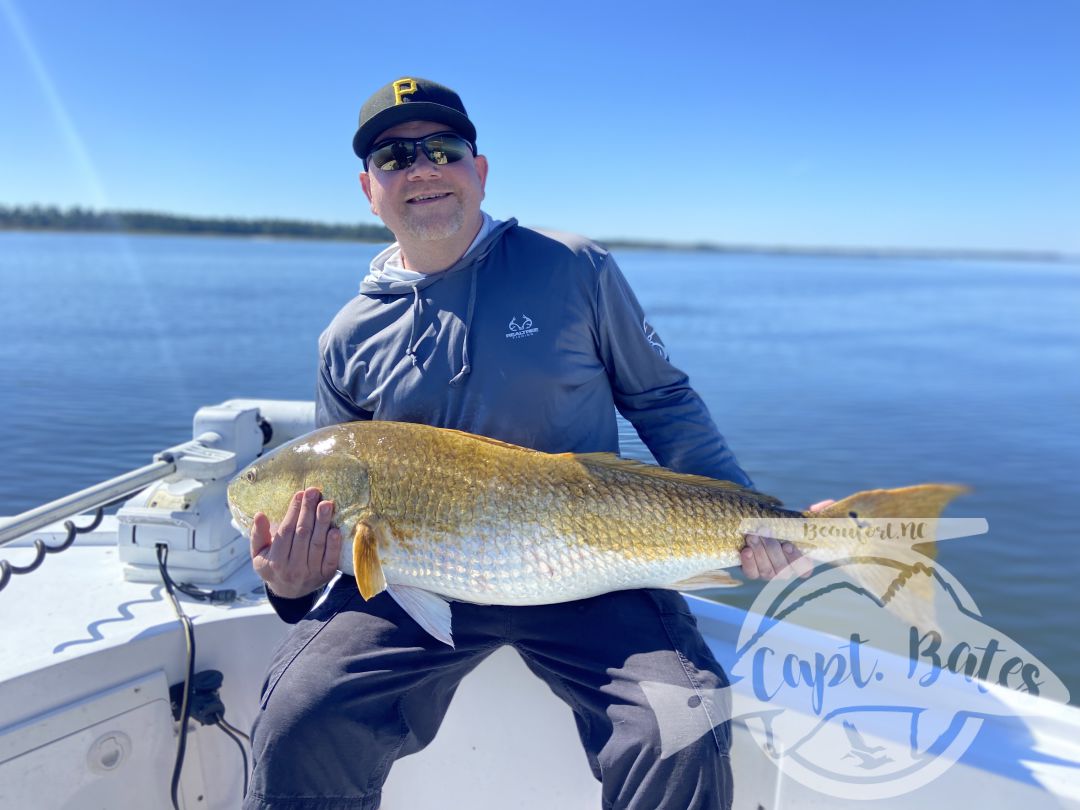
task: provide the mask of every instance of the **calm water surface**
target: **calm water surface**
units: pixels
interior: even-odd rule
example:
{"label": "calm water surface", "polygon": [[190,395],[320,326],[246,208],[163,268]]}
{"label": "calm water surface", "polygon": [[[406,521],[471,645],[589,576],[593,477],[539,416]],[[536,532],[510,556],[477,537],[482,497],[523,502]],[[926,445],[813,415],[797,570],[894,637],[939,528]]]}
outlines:
{"label": "calm water surface", "polygon": [[[1023,644],[1057,673],[1080,703],[1080,642],[1072,618],[1080,608],[1080,559],[1074,515],[1080,502],[1080,265],[623,252],[618,259],[677,364],[686,370],[757,486],[796,506],[866,488],[939,480],[965,482],[975,489],[948,514],[988,518],[990,534],[942,544],[939,559],[969,590],[989,624]],[[197,407],[235,397],[311,399],[317,335],[356,287],[378,245],[131,236],[0,233],[0,514],[12,514],[148,462],[155,451],[190,438],[191,419]],[[748,605],[757,589],[749,584],[722,597]],[[645,454],[634,436],[625,436],[624,454]]]}

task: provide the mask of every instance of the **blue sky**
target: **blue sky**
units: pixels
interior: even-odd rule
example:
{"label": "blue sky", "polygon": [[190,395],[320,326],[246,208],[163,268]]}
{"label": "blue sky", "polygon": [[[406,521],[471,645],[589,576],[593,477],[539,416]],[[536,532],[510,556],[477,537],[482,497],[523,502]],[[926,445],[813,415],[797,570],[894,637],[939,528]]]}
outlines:
{"label": "blue sky", "polygon": [[377,87],[402,75],[426,76],[459,90],[478,128],[480,147],[492,163],[486,209],[497,216],[604,238],[623,237],[756,244],[1047,249],[1080,253],[1080,3],[1070,0],[750,0],[691,3],[541,3],[183,2],[0,0],[0,203],[75,205],[242,217],[282,217],[335,222],[374,222],[359,189],[350,142],[361,102]]}

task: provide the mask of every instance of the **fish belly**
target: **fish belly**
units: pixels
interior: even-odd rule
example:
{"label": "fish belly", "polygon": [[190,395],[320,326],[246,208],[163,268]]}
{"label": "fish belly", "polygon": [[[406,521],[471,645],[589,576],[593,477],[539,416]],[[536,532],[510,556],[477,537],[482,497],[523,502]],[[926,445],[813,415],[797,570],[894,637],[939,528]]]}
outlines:
{"label": "fish belly", "polygon": [[701,572],[737,564],[737,560],[712,557],[675,557],[645,561],[629,558],[621,552],[602,549],[567,538],[532,540],[520,530],[518,536],[494,542],[489,537],[477,536],[424,544],[424,548],[394,548],[383,554],[382,563],[387,582],[422,588],[455,600],[481,604],[534,605],[577,600],[616,590],[649,587],[664,587]]}

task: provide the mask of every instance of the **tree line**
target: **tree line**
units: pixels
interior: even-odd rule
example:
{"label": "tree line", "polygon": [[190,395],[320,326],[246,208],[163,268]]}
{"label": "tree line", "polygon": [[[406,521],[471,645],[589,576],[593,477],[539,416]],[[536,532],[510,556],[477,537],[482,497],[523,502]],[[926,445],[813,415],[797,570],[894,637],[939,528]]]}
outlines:
{"label": "tree line", "polygon": [[298,220],[193,217],[142,211],[100,211],[79,207],[61,208],[54,206],[0,206],[0,229],[154,233],[197,235],[270,236],[298,238],[347,240],[371,242],[393,242],[393,235],[384,226],[368,224],[338,225]]}
{"label": "tree line", "polygon": [[[391,232],[380,224],[330,224],[298,220],[193,217],[144,211],[97,211],[76,206],[64,209],[54,206],[5,206],[0,203],[0,230],[31,230],[152,233],[163,234],[257,236],[337,240],[384,243],[395,241]],[[597,240],[602,246],[612,249],[669,250],[750,254],[808,255],[881,258],[1004,260],[1049,262],[1062,261],[1076,262],[1080,257],[1055,251],[978,249],[941,249],[850,247],[803,247],[797,246],[696,243],[691,244],[618,238]]]}

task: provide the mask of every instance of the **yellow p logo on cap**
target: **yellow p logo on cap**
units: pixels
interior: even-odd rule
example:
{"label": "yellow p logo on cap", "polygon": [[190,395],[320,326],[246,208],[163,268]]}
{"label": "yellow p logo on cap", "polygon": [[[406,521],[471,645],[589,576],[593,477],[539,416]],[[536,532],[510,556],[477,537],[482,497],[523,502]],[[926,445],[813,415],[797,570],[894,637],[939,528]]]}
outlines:
{"label": "yellow p logo on cap", "polygon": [[404,78],[393,82],[393,86],[395,98],[395,105],[402,104],[405,100],[405,96],[413,94],[418,90],[415,79],[411,78]]}

